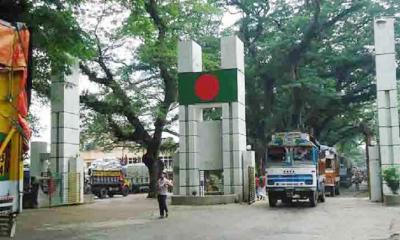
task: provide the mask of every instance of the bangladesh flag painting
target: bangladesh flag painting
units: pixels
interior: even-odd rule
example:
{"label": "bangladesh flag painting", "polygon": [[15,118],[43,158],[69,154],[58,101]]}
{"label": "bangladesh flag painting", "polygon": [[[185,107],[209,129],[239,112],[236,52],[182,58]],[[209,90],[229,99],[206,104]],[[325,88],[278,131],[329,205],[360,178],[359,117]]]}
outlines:
{"label": "bangladesh flag painting", "polygon": [[237,102],[237,68],[233,69],[227,69],[209,72],[194,72],[178,73],[179,103],[182,105],[187,105],[199,103],[226,102]]}

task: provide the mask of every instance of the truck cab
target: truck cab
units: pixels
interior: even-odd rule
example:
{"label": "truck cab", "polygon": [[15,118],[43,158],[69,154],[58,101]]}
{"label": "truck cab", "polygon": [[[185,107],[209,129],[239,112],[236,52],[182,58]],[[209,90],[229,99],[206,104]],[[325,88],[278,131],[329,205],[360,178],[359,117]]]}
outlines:
{"label": "truck cab", "polygon": [[339,185],[340,187],[340,164],[339,160],[338,155],[335,148],[326,146],[321,146],[321,151],[324,156],[325,176],[325,191],[329,193],[331,197],[333,197],[340,194]]}
{"label": "truck cab", "polygon": [[266,168],[266,187],[268,194],[269,203],[270,207],[275,207],[278,199],[287,204],[291,203],[293,199],[309,199],[311,206],[316,206],[318,201],[325,201],[325,190],[323,177],[319,172],[319,147],[312,142],[308,134],[297,132],[286,132],[273,135],[271,142],[267,145]]}

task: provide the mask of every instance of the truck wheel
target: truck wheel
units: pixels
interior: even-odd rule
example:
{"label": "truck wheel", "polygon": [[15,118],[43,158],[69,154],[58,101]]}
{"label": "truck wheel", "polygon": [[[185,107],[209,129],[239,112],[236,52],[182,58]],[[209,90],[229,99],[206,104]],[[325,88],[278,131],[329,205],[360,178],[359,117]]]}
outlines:
{"label": "truck wheel", "polygon": [[270,208],[271,207],[275,207],[277,202],[277,199],[272,195],[274,194],[268,193],[268,199]]}
{"label": "truck wheel", "polygon": [[284,197],[282,200],[282,202],[286,205],[290,205],[292,203],[292,199],[288,197]]}
{"label": "truck wheel", "polygon": [[122,189],[122,194],[124,197],[128,196],[129,192],[129,188],[126,186],[125,185]]}
{"label": "truck wheel", "polygon": [[339,186],[336,186],[335,190],[335,194],[338,195],[340,195],[340,191]]}
{"label": "truck wheel", "polygon": [[318,197],[318,192],[316,191],[312,191],[310,194],[309,199],[311,207],[315,207],[317,205]]}
{"label": "truck wheel", "polygon": [[102,199],[106,198],[106,197],[108,194],[108,190],[105,188],[101,188],[98,195],[99,198]]}

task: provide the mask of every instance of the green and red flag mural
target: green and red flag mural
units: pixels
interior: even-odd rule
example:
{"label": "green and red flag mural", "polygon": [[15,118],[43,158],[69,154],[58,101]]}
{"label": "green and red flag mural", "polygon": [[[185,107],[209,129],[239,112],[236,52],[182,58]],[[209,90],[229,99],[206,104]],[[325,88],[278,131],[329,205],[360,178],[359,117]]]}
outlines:
{"label": "green and red flag mural", "polygon": [[187,72],[178,74],[179,92],[179,103],[182,105],[186,105],[199,103],[222,102],[233,102],[237,101],[237,69],[225,69],[209,72]]}

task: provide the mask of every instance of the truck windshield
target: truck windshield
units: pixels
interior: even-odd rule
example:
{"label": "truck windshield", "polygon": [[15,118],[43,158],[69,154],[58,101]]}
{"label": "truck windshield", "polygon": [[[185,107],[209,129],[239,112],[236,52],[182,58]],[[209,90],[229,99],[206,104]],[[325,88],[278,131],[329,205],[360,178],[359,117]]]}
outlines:
{"label": "truck windshield", "polygon": [[273,148],[268,148],[267,162],[273,164],[282,164],[285,162],[286,158],[286,149],[283,147],[271,147]]}
{"label": "truck windshield", "polygon": [[293,163],[296,164],[308,164],[312,163],[312,156],[311,152],[312,148],[310,147],[294,147],[292,151],[293,151]]}

